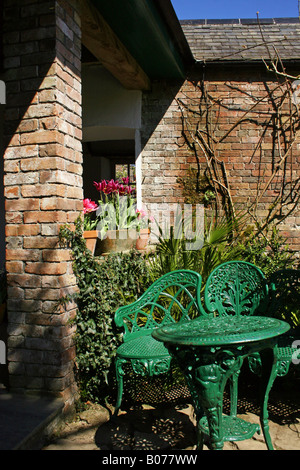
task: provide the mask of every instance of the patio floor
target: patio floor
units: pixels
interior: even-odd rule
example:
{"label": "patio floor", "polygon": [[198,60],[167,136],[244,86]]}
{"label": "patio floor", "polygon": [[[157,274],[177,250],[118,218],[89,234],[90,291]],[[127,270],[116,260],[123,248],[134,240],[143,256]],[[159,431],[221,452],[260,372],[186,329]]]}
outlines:
{"label": "patio floor", "polygon": [[[86,410],[80,413],[77,420],[70,423],[66,423],[59,435],[45,446],[43,450],[73,450],[132,451],[169,451],[176,450],[187,451],[195,449],[196,437],[195,433],[193,408],[190,404],[180,405],[165,404],[156,406],[142,405],[137,409],[122,410],[117,417],[111,417],[111,410],[97,405],[92,405]],[[293,398],[288,390],[286,394],[281,391],[279,396],[273,393],[269,403],[270,432],[275,450],[300,450],[300,397]],[[223,450],[267,450],[262,434],[255,434],[252,439],[232,443],[226,442]],[[239,411],[239,416],[249,421],[259,423],[259,412],[254,400],[241,396]]]}
{"label": "patio floor", "polygon": [[0,450],[26,450],[39,449],[43,442],[43,436],[46,430],[50,432],[61,412],[63,404],[61,401],[35,396],[18,395],[9,393],[4,389],[0,389]]}
{"label": "patio floor", "polygon": [[[61,422],[62,401],[34,396],[12,395],[0,389],[0,450],[17,450],[21,449],[38,450],[98,450],[102,451],[133,450],[169,451],[176,450],[194,450],[196,441],[193,410],[192,406],[187,402],[181,405],[165,404],[153,406],[141,405],[137,408],[124,408],[115,419],[110,415],[113,409],[91,404],[72,421]],[[275,450],[300,450],[300,404],[299,387],[287,389],[272,390],[269,402],[270,432]],[[253,422],[259,422],[259,411],[253,395],[247,391],[239,395],[239,416]],[[251,439],[234,443],[225,443],[224,450],[266,450],[263,435],[257,434]],[[225,399],[224,406],[225,413],[227,405]],[[45,435],[52,437],[45,441]]]}

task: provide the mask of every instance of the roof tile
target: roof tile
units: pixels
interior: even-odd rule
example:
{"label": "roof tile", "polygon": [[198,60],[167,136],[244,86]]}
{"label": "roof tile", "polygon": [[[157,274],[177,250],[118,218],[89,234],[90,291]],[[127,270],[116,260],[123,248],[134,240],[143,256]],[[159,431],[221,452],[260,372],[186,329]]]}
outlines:
{"label": "roof tile", "polygon": [[[195,59],[199,61],[218,60],[230,61],[239,60],[243,60],[248,61],[261,59],[263,57],[268,58],[268,52],[264,41],[268,44],[271,54],[275,56],[277,51],[281,59],[287,59],[300,60],[300,23],[298,18],[285,18],[267,19],[260,20],[261,29],[256,19],[210,20],[185,20],[181,21],[181,25]],[[264,38],[263,42],[262,33]]]}

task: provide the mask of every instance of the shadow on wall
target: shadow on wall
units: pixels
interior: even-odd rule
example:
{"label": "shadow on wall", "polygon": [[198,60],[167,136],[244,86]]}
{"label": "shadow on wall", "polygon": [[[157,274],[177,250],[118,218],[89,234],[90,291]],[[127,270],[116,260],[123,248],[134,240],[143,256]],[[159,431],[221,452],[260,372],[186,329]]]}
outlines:
{"label": "shadow on wall", "polygon": [[[143,93],[135,91],[126,90],[111,76],[106,72],[101,71],[100,67],[92,67],[83,73],[83,182],[84,196],[93,200],[99,199],[99,194],[93,187],[93,182],[103,179],[115,179],[115,164],[132,164],[136,163],[137,179],[139,178],[139,163],[136,161],[170,108],[174,99],[183,84],[183,80],[153,80],[151,90]],[[103,80],[107,90],[104,100],[99,100],[99,96],[93,92],[91,72],[93,71],[98,80]],[[157,143],[156,150],[166,151],[163,144]],[[119,101],[116,97],[121,97]]]}
{"label": "shadow on wall", "polygon": [[143,150],[147,144],[147,143],[170,108],[171,105],[184,83],[184,80],[160,80],[154,82],[151,91],[143,93],[142,110],[141,142],[141,150]]}
{"label": "shadow on wall", "polygon": [[[53,2],[43,2],[39,5],[25,4],[20,0],[12,2],[4,0],[3,50],[4,68],[1,78],[5,81],[7,92],[6,103],[1,123],[2,149],[4,156],[4,170],[5,210],[0,198],[0,212],[2,216],[1,235],[6,221],[6,240],[1,236],[1,254],[5,252],[6,242],[6,261],[13,261],[6,265],[9,297],[8,302],[8,313],[9,327],[3,323],[5,342],[8,335],[10,371],[10,385],[14,388],[44,388],[48,390],[56,386],[55,379],[72,354],[66,351],[63,366],[61,357],[63,344],[59,350],[56,334],[65,319],[58,315],[53,315],[52,325],[50,319],[54,302],[64,289],[68,288],[71,281],[66,276],[68,265],[57,254],[58,239],[57,232],[58,223],[63,221],[59,212],[67,214],[72,211],[71,199],[77,207],[81,188],[79,172],[75,162],[75,151],[80,168],[81,150],[80,134],[81,130],[81,111],[79,86],[81,42],[77,34],[78,28],[69,21],[69,26],[74,28],[71,45],[66,32],[70,34],[71,29],[65,27],[66,12]],[[49,375],[43,378],[45,357],[49,353],[53,362],[49,363]],[[68,174],[64,165],[66,161],[73,165]],[[45,341],[49,345],[49,350],[43,349]],[[40,216],[43,209],[44,225]],[[43,346],[37,345],[40,340]]]}
{"label": "shadow on wall", "polygon": [[5,262],[5,213],[4,192],[4,188],[3,184],[4,172],[3,149],[4,151],[3,136],[4,119],[5,105],[1,103],[0,108],[0,155],[2,156],[0,164],[0,271],[4,268]]}

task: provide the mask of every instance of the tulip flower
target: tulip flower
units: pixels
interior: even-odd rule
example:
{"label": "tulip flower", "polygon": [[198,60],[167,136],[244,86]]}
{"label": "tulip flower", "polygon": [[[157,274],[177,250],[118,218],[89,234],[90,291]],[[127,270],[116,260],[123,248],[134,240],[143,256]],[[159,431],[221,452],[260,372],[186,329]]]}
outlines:
{"label": "tulip flower", "polygon": [[99,204],[97,207],[97,221],[101,227],[101,231],[110,230],[114,227],[118,227],[118,229],[130,229],[139,227],[138,213],[135,210],[136,205],[135,192],[135,187],[130,186],[129,181],[130,183],[129,177],[125,177],[120,181],[112,179],[108,180],[103,180],[99,182],[94,181],[94,186],[100,194]]}
{"label": "tulip flower", "polygon": [[93,201],[90,200],[92,199],[84,199],[83,202],[83,206],[84,214],[85,214],[96,211],[98,209],[98,205]]}

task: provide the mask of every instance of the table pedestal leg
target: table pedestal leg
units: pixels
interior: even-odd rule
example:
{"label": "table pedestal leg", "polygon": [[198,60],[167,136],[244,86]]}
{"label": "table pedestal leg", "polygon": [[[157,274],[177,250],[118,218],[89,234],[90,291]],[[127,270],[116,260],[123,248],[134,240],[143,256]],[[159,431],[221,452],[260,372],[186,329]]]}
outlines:
{"label": "table pedestal leg", "polygon": [[202,355],[194,360],[192,364],[186,360],[181,363],[182,366],[189,363],[189,367],[183,367],[184,372],[191,392],[197,417],[198,431],[198,449],[202,449],[203,445],[203,433],[201,429],[200,422],[201,416],[206,415],[212,450],[222,450],[224,445],[224,436],[222,412],[223,410],[223,394],[226,383],[229,377],[241,367],[241,359],[233,356],[222,353],[222,357],[218,358],[218,354],[213,355]]}
{"label": "table pedestal leg", "polygon": [[269,393],[271,389],[277,374],[277,364],[275,350],[276,349],[270,348],[260,352],[261,361],[262,365],[261,382],[261,396],[260,411],[261,409],[260,421],[264,436],[267,447],[270,450],[274,450],[271,439],[269,431],[268,407],[268,403]]}
{"label": "table pedestal leg", "polygon": [[187,379],[193,400],[197,418],[197,426],[198,440],[197,447],[200,451],[203,447],[203,432],[200,426],[200,421],[203,415],[206,415],[211,443],[212,450],[222,450],[224,443],[223,439],[222,418],[223,386],[218,366],[214,364],[197,367]]}

